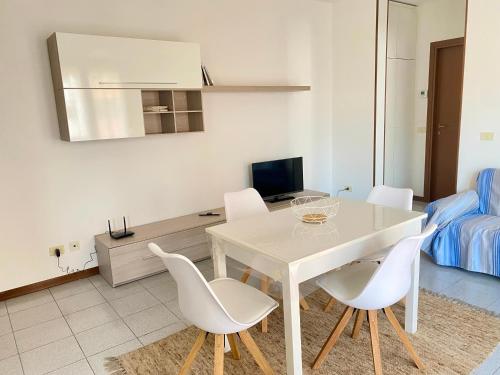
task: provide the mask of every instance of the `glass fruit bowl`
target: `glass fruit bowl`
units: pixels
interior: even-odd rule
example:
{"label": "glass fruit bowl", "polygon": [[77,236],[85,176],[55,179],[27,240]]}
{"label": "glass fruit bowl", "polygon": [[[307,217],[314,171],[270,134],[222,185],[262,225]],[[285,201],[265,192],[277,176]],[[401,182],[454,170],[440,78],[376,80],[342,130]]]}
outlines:
{"label": "glass fruit bowl", "polygon": [[305,197],[294,198],[290,203],[293,212],[296,217],[303,222],[314,224],[324,224],[328,219],[337,215],[340,207],[340,199],[336,198],[316,196],[303,196]]}

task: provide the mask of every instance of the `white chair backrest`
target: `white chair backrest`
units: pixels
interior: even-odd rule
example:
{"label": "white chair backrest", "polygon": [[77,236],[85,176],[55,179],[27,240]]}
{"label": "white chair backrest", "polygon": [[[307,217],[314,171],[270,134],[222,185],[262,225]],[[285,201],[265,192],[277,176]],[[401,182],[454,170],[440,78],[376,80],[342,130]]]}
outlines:
{"label": "white chair backrest", "polygon": [[368,203],[402,209],[407,210],[412,210],[413,196],[413,189],[397,188],[383,185],[379,185],[375,186],[369,194],[367,200]]}
{"label": "white chair backrest", "polygon": [[432,225],[428,227],[419,235],[407,237],[398,242],[384,259],[371,278],[361,293],[351,301],[367,310],[373,310],[387,307],[393,305],[407,294],[411,285],[411,267],[413,262],[421,247],[423,241],[437,229],[437,225]]}
{"label": "white chair backrest", "polygon": [[265,203],[259,193],[254,188],[249,188],[236,192],[229,192],[224,194],[224,201],[225,205],[226,219],[228,222],[242,218],[264,213],[268,213],[269,211]]}
{"label": "white chair backrest", "polygon": [[201,273],[189,259],[182,255],[165,253],[159,246],[153,243],[149,243],[148,246],[153,253],[160,257],[171,274],[177,283],[179,307],[185,318],[199,328],[207,332],[214,333],[225,332],[234,328],[234,332],[238,331],[240,326],[227,312]]}

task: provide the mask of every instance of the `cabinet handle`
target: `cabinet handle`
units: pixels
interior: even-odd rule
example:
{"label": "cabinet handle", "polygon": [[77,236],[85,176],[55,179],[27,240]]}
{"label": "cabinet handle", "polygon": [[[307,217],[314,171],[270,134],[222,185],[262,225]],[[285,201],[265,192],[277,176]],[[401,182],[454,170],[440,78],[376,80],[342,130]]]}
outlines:
{"label": "cabinet handle", "polygon": [[142,258],[143,261],[151,259],[157,257],[155,254],[151,254],[153,255],[146,256]]}
{"label": "cabinet handle", "polygon": [[101,85],[120,84],[154,84],[152,85],[161,84],[170,84],[174,85],[179,83],[177,82],[142,82],[136,81],[138,82],[130,81],[124,81],[108,82],[100,81],[99,84]]}

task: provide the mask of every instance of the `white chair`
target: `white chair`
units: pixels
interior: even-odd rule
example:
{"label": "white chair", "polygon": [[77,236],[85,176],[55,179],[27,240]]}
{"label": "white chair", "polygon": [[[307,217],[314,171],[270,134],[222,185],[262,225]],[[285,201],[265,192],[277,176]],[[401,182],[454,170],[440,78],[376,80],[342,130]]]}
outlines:
{"label": "white chair", "polygon": [[[373,188],[369,194],[366,200],[368,203],[411,211],[413,203],[413,189],[399,188],[382,185],[378,185]],[[364,262],[368,261],[373,262],[379,262],[384,259],[390,249],[384,249],[376,253],[357,260],[359,262]],[[335,303],[335,299],[331,298],[325,306],[324,311],[327,312],[331,310]]]}
{"label": "white chair", "polygon": [[409,291],[411,284],[411,266],[421,247],[422,242],[436,230],[437,226],[431,225],[422,234],[405,238],[395,245],[381,264],[374,262],[361,262],[348,267],[324,275],[317,284],[330,295],[347,306],[341,318],[318,354],[312,366],[313,369],[318,369],[334,346],[354,313],[358,312],[352,333],[353,338],[357,338],[367,312],[369,323],[374,366],[376,375],[382,374],[382,365],[379,345],[377,317],[378,310],[382,309],[418,368],[423,369],[424,365],[418,356],[404,331],[398,322],[390,307],[406,295]]}
{"label": "white chair", "polygon": [[[224,200],[226,216],[226,220],[229,222],[255,215],[269,213],[269,210],[259,193],[254,188],[249,188],[236,192],[229,192],[224,194]],[[267,275],[260,275],[260,283],[261,291],[267,294],[271,280]],[[240,280],[242,283],[247,283],[253,271],[251,267],[246,267]],[[261,327],[262,332],[268,332],[268,323],[267,318],[262,320]],[[310,309],[303,296],[300,299],[300,304],[304,310]]]}
{"label": "white chair", "polygon": [[158,245],[151,243],[147,246],[155,254],[160,257],[177,283],[179,307],[185,318],[201,330],[179,373],[180,375],[188,373],[195,358],[209,333],[214,333],[215,339],[214,374],[219,375],[223,374],[224,350],[224,335],[227,335],[234,359],[239,359],[240,355],[237,344],[236,335],[240,338],[264,373],[270,375],[274,372],[247,330],[269,315],[272,311],[278,307],[278,303],[265,294],[252,287],[233,279],[227,278],[219,278],[208,283],[200,272],[189,259],[181,255],[165,253]]}

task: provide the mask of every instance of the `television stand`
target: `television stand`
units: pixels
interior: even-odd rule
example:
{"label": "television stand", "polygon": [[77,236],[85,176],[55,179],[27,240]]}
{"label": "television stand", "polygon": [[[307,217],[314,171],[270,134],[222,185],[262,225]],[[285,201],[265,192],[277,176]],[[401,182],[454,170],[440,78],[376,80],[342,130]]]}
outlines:
{"label": "television stand", "polygon": [[266,200],[267,202],[274,203],[286,201],[295,199],[295,196],[289,195],[284,195],[280,196],[276,196],[270,199]]}

